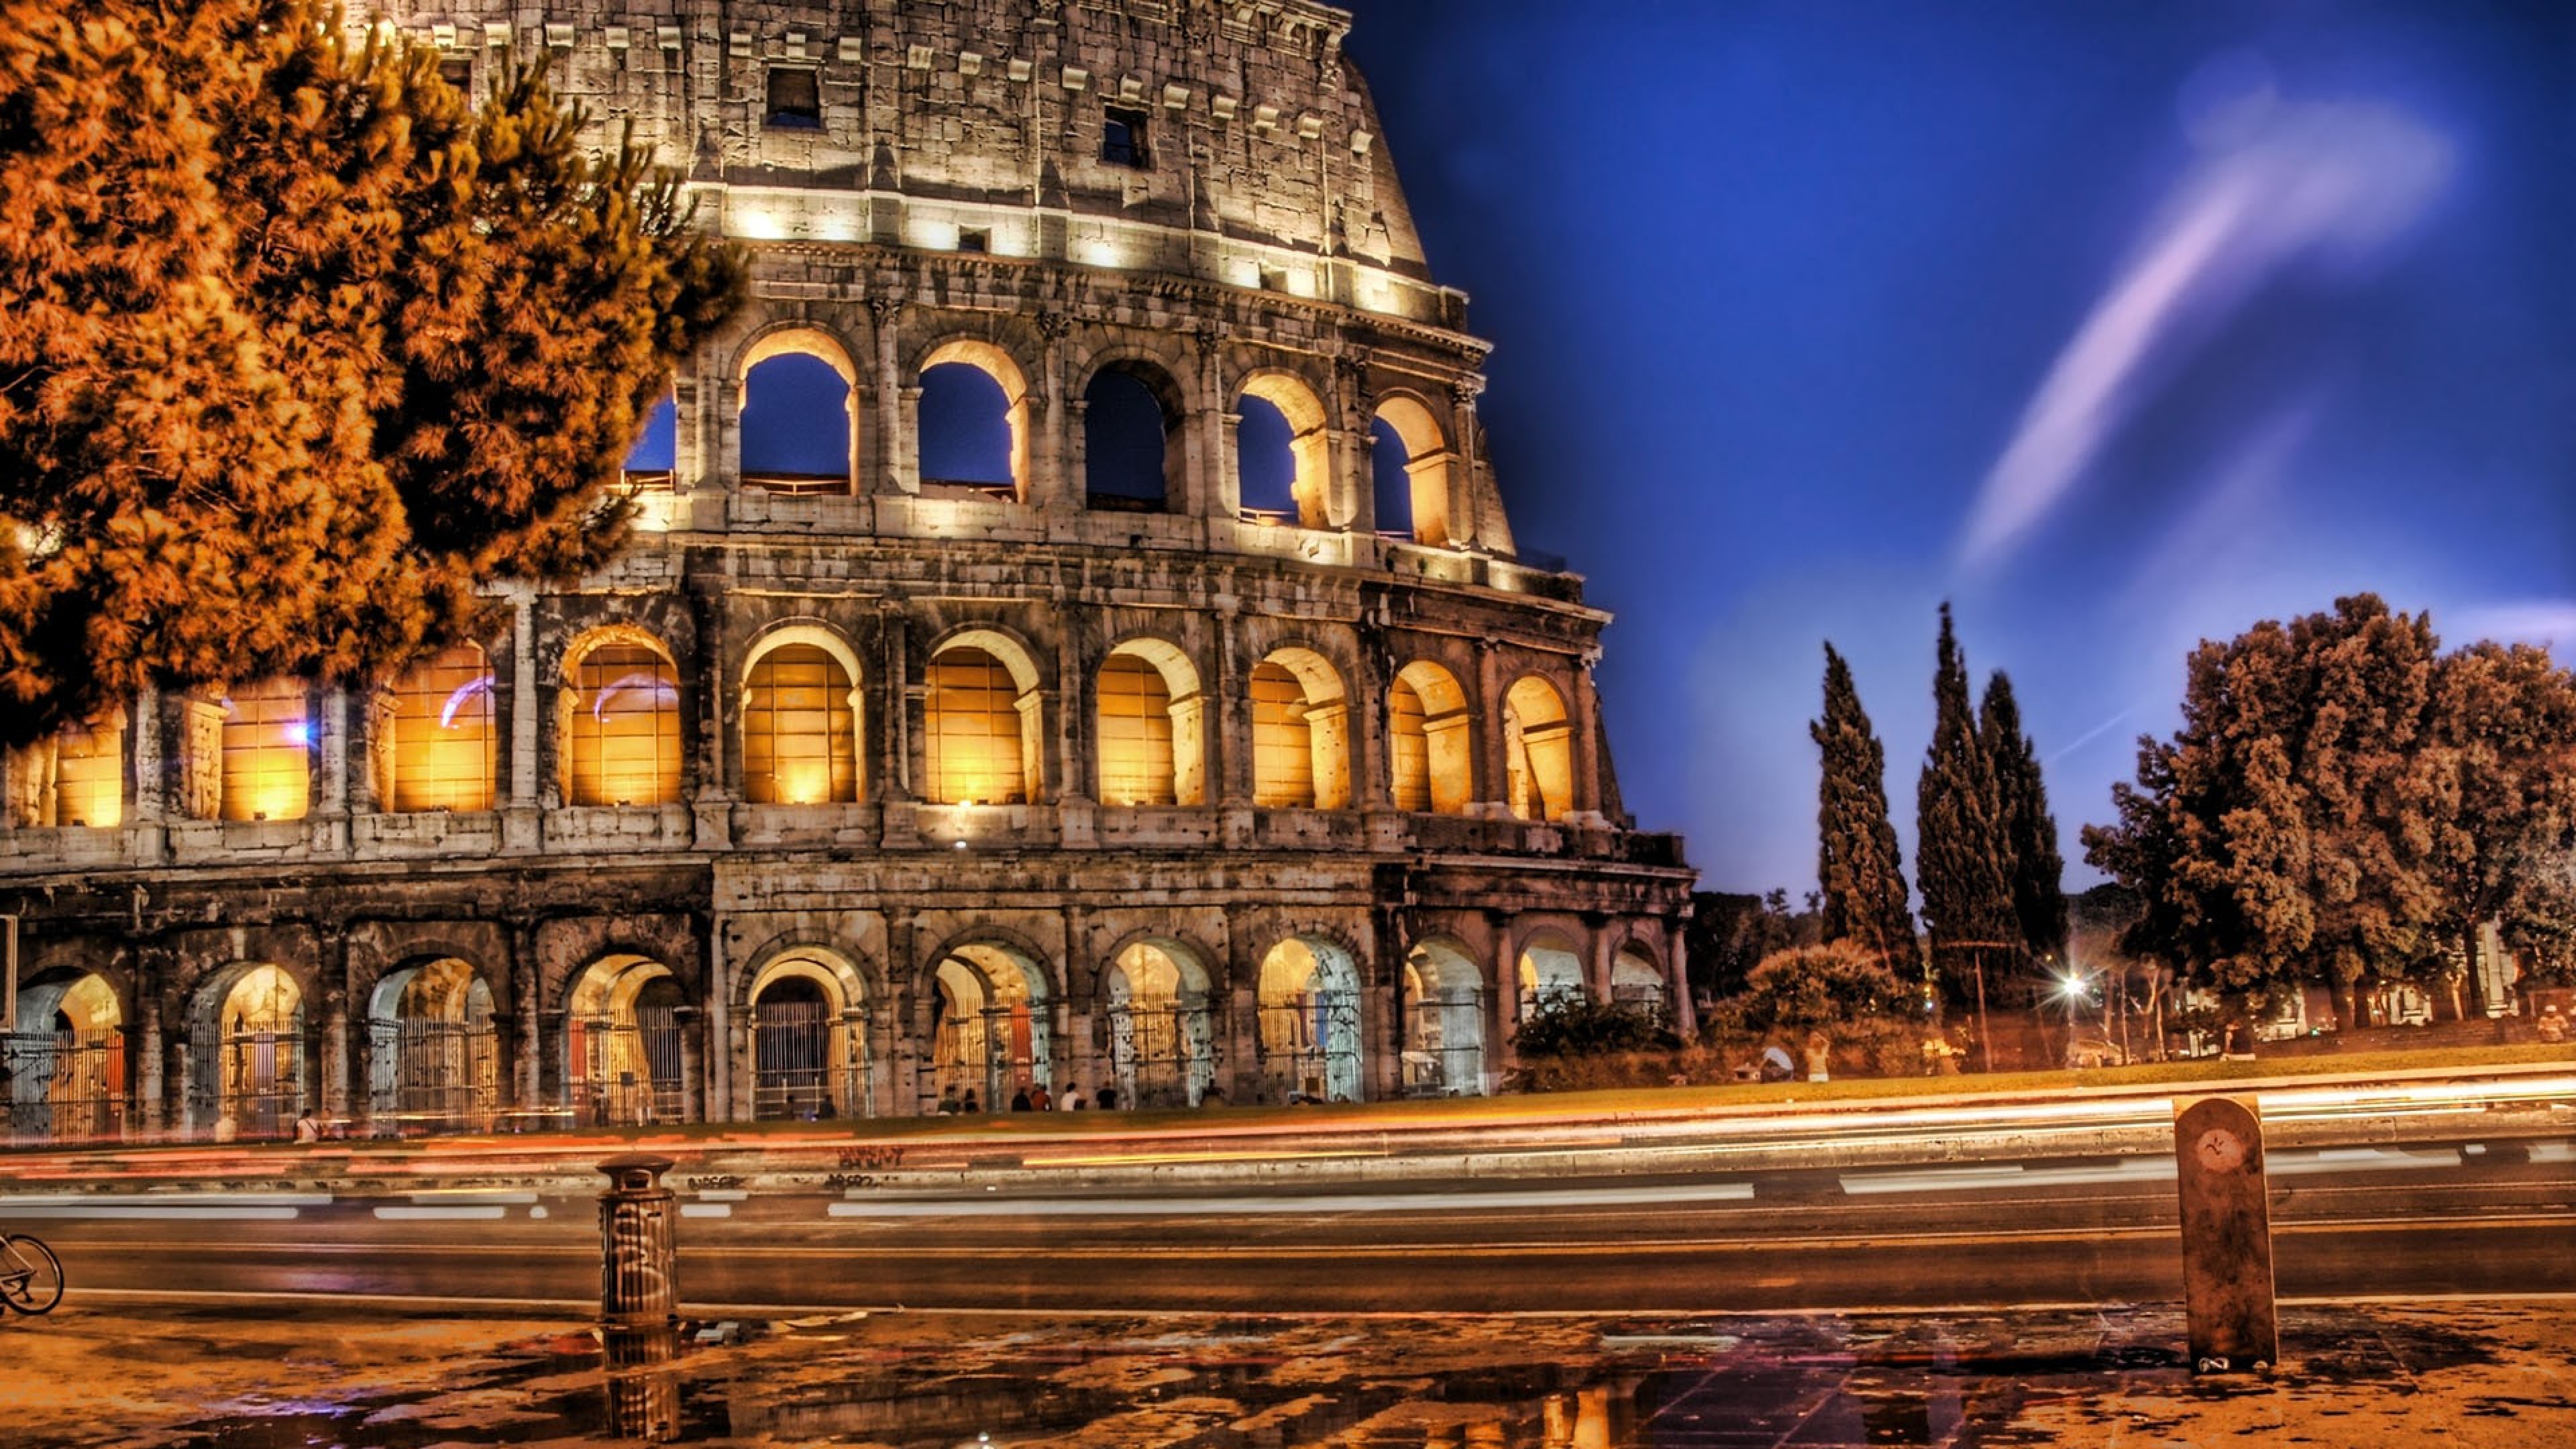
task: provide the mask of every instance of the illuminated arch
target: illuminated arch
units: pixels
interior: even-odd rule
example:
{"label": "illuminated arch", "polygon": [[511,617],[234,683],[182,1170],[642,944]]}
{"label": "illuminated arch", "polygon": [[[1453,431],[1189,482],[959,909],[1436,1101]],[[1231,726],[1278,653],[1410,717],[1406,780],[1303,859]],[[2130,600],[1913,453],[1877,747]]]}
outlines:
{"label": "illuminated arch", "polygon": [[801,623],[776,626],[754,639],[743,670],[741,732],[745,798],[755,804],[853,803],[865,798],[858,742],[861,719],[858,656],[836,632],[818,625]]}
{"label": "illuminated arch", "polygon": [[[835,337],[809,325],[776,328],[755,338],[738,359],[736,377],[741,389],[740,454],[743,485],[771,492],[799,494],[848,492],[855,477],[859,427],[858,373],[847,349]],[[839,406],[839,432],[817,436],[814,431],[815,402],[837,391]]]}
{"label": "illuminated arch", "polygon": [[1517,959],[1516,973],[1524,1019],[1544,1004],[1554,1001],[1581,1000],[1587,996],[1579,947],[1566,936],[1550,928],[1541,928],[1525,938]]}
{"label": "illuminated arch", "polygon": [[1044,965],[1021,948],[992,941],[973,941],[948,948],[934,966],[930,997],[932,1078],[941,1110],[1002,1110],[1015,1092],[1053,1082],[1049,1020],[1051,996]]}
{"label": "illuminated arch", "polygon": [[1393,804],[1397,809],[1445,814],[1464,814],[1475,799],[1472,760],[1472,717],[1463,688],[1447,669],[1428,660],[1416,660],[1399,671],[1389,691],[1389,753]]}
{"label": "illuminated arch", "polygon": [[130,1089],[122,1004],[116,987],[101,973],[74,968],[38,972],[19,989],[15,1022],[0,1022],[0,1028],[16,1033],[5,1045],[11,1067],[0,1108],[11,1131],[59,1142],[112,1139],[121,1136]]}
{"label": "illuminated arch", "polygon": [[501,1100],[501,1050],[494,1020],[496,996],[488,979],[473,963],[458,957],[417,960],[383,976],[369,993],[367,1073],[370,1110],[377,1129],[472,1131],[488,1130]]}
{"label": "illuminated arch", "polygon": [[1564,701],[1553,685],[1535,675],[1523,677],[1511,686],[1504,703],[1506,799],[1514,817],[1531,821],[1563,819],[1573,808],[1572,732]]}
{"label": "illuminated arch", "polygon": [[1274,808],[1345,809],[1350,804],[1349,755],[1349,709],[1339,674],[1321,655],[1309,649],[1288,646],[1271,652],[1250,675],[1254,804]]}
{"label": "illuminated arch", "polygon": [[875,1115],[867,1024],[870,1005],[862,975],[849,959],[825,947],[793,946],[771,955],[750,977],[746,994],[753,1115],[763,1119]]}
{"label": "illuminated arch", "polygon": [[495,676],[484,650],[469,641],[446,648],[404,674],[393,684],[392,757],[389,809],[396,812],[437,811],[477,812],[493,809],[497,768]]}
{"label": "illuminated arch", "polygon": [[1337,943],[1313,936],[1296,936],[1274,945],[1263,957],[1259,975],[1256,1040],[1262,1098],[1275,1102],[1310,1100],[1357,1101],[1361,1096],[1361,1030],[1359,976],[1353,956]]}
{"label": "illuminated arch", "polygon": [[310,1104],[304,984],[286,967],[268,962],[237,962],[209,975],[195,990],[190,1037],[191,1071],[188,1115],[193,1122],[221,1137],[266,1138],[285,1136]]}
{"label": "illuminated arch", "polygon": [[1181,942],[1155,936],[1121,948],[1101,977],[1100,988],[1109,1041],[1109,1073],[1117,1088],[1119,1105],[1143,1108],[1198,1106],[1214,1079],[1215,1053],[1210,978],[1197,954]]}
{"label": "illuminated arch", "polygon": [[1010,482],[1015,497],[1024,503],[1029,495],[1031,434],[1029,388],[1024,372],[1008,351],[983,339],[958,337],[941,341],[924,353],[913,372],[919,386],[933,369],[950,364],[962,364],[985,374],[1002,392],[1001,422],[1006,429]]}
{"label": "illuminated arch", "polygon": [[566,803],[577,806],[651,806],[678,802],[682,783],[678,673],[670,652],[650,633],[628,624],[598,626],[582,635],[567,649],[558,701],[562,791]]}
{"label": "illuminated arch", "polygon": [[1104,660],[1096,681],[1096,730],[1100,802],[1115,806],[1205,804],[1206,707],[1197,672],[1185,653],[1168,641],[1146,637],[1121,642]]}
{"label": "illuminated arch", "polygon": [[[1380,477],[1394,478],[1400,468],[1402,487],[1380,490],[1379,531],[1431,544],[1446,544],[1452,536],[1448,516],[1453,453],[1433,413],[1422,401],[1400,392],[1381,399],[1373,417],[1373,464]],[[1397,500],[1405,504],[1405,517],[1399,521],[1388,516]],[[1402,459],[1391,459],[1384,454],[1390,442],[1402,452]]]}
{"label": "illuminated arch", "polygon": [[1483,976],[1471,954],[1456,940],[1443,937],[1418,942],[1407,954],[1404,970],[1404,1040],[1401,1078],[1406,1092],[1413,1095],[1483,1095],[1486,1089],[1484,1057],[1485,1019]]}
{"label": "illuminated arch", "polygon": [[565,1085],[568,1106],[585,1125],[629,1125],[686,1120],[687,1102],[681,1014],[688,997],[678,978],[665,963],[633,953],[612,953],[598,958],[571,982],[567,996]]}
{"label": "illuminated arch", "polygon": [[[1327,415],[1318,394],[1301,377],[1284,371],[1266,370],[1249,375],[1239,387],[1236,411],[1242,413],[1241,399],[1255,400],[1277,411],[1284,425],[1294,522],[1303,527],[1318,528],[1328,525],[1331,469]],[[1241,481],[1242,458],[1237,454],[1237,496],[1244,497]]]}
{"label": "illuminated arch", "polygon": [[1612,1001],[1661,1011],[1669,1008],[1669,988],[1663,971],[1651,953],[1641,944],[1632,941],[1621,946],[1613,959],[1610,985]]}
{"label": "illuminated arch", "polygon": [[1020,803],[1033,798],[1042,775],[1040,751],[1043,738],[1039,671],[1024,644],[991,628],[963,629],[941,642],[926,668],[924,764],[930,802],[956,804]]}

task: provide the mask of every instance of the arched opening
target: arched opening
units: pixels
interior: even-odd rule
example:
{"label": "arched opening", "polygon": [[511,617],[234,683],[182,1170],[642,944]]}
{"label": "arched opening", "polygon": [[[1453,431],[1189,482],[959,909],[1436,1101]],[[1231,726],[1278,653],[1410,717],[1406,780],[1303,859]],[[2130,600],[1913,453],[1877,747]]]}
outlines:
{"label": "arched opening", "polygon": [[1473,960],[1454,941],[1420,942],[1407,956],[1404,981],[1405,1014],[1402,1082],[1408,1095],[1431,1096],[1483,1095],[1486,1090],[1484,1060],[1485,1016],[1481,974]]}
{"label": "arched opening", "polygon": [[1582,1000],[1586,994],[1580,957],[1570,944],[1553,935],[1541,935],[1526,943],[1518,959],[1517,976],[1520,993],[1521,1018],[1525,1020],[1549,1005]]}
{"label": "arched opening", "polygon": [[576,642],[567,659],[562,697],[565,799],[574,806],[653,806],[678,802],[681,790],[680,716],[677,671],[667,651],[639,630],[601,630]]}
{"label": "arched opening", "polygon": [[924,761],[930,801],[951,804],[1007,804],[1028,801],[1039,772],[1036,750],[1040,738],[1036,673],[1015,648],[993,635],[970,634],[952,642],[933,657],[926,672]]}
{"label": "arched opening", "polygon": [[799,950],[784,954],[764,966],[750,993],[753,1111],[759,1119],[814,1119],[874,1116],[875,1108],[869,1057],[868,1018],[854,969],[824,952]]}
{"label": "arched opening", "polygon": [[1042,967],[1013,949],[997,945],[977,944],[958,947],[942,959],[935,972],[932,1006],[931,1080],[941,1112],[1006,1110],[1015,1095],[1053,1080],[1047,1013],[1050,1000]]}
{"label": "arched opening", "polygon": [[437,811],[484,812],[493,807],[496,786],[497,740],[494,675],[482,648],[466,642],[442,651],[401,677],[393,689],[392,773],[389,806],[395,812]]}
{"label": "arched opening", "polygon": [[1197,1107],[1214,1079],[1215,1055],[1208,976],[1193,954],[1174,941],[1138,942],[1121,951],[1101,980],[1109,1042],[1111,1105],[1144,1108]]}
{"label": "arched opening", "polygon": [[128,1056],[119,1001],[109,981],[95,973],[59,970],[37,974],[19,989],[16,1018],[0,1043],[6,1064],[7,1134],[12,1141],[113,1141],[122,1135],[128,1092]]}
{"label": "arched opening", "polygon": [[285,1136],[309,1104],[304,1002],[301,986],[284,969],[272,964],[241,963],[218,974],[198,991],[191,1026],[191,1081],[189,1115],[194,1122],[209,1125],[217,1140]]}
{"label": "arched opening", "polygon": [[121,824],[124,795],[124,738],[127,716],[121,707],[90,723],[67,725],[53,736],[10,754],[8,820],[16,828],[113,827]]}
{"label": "arched opening", "polygon": [[302,680],[287,678],[263,681],[232,692],[223,701],[221,817],[229,821],[302,819],[309,810],[313,732],[310,724],[308,687]]}
{"label": "arched opening", "polygon": [[1664,974],[1650,954],[1641,946],[1631,943],[1622,947],[1613,959],[1611,981],[1612,1000],[1618,1004],[1658,1012],[1668,1010],[1668,988]]}
{"label": "arched opening", "polygon": [[862,799],[857,747],[857,696],[851,669],[841,650],[800,638],[784,637],[756,653],[745,678],[742,717],[742,756],[746,799],[755,804],[851,803]]}
{"label": "arched opening", "polygon": [[1571,728],[1563,700],[1553,686],[1535,676],[1525,676],[1512,686],[1503,705],[1508,805],[1515,818],[1531,821],[1562,819],[1572,808]]}
{"label": "arched opening", "polygon": [[856,431],[856,373],[842,349],[824,334],[808,329],[789,329],[760,338],[743,359],[741,377],[743,401],[740,423],[740,478],[745,487],[792,495],[845,494],[851,489]]}
{"label": "arched opening", "polygon": [[1472,721],[1463,689],[1447,670],[1429,661],[1413,661],[1399,672],[1389,692],[1389,732],[1392,797],[1396,809],[1444,814],[1463,814],[1473,800]]}
{"label": "arched opening", "polygon": [[1257,1019],[1260,1082],[1264,1100],[1273,1102],[1356,1101],[1361,1097],[1360,1002],[1358,972],[1349,954],[1328,941],[1294,937],[1273,947],[1264,958],[1260,972]]}
{"label": "arched opening", "polygon": [[1135,640],[1118,646],[1104,662],[1097,680],[1097,739],[1101,803],[1114,806],[1196,805],[1204,803],[1206,703],[1199,693],[1197,673],[1179,649],[1161,640]]}
{"label": "arched opening", "polygon": [[1378,530],[1382,535],[1412,539],[1431,544],[1446,544],[1452,537],[1448,515],[1452,455],[1438,422],[1422,402],[1400,395],[1383,400],[1371,424],[1372,464]]}
{"label": "arched opening", "polygon": [[1178,445],[1183,416],[1177,387],[1160,371],[1135,362],[1115,362],[1095,373],[1084,392],[1086,505],[1096,511],[1165,512],[1183,494],[1180,471],[1186,452]]}
{"label": "arched opening", "polygon": [[635,442],[623,464],[622,476],[625,487],[636,492],[668,492],[675,486],[677,450],[677,409],[675,396],[667,389],[647,412]]}
{"label": "arched opening", "polygon": [[667,966],[639,955],[608,955],[587,968],[573,986],[568,1003],[566,1034],[566,1103],[579,1123],[596,1126],[636,1125],[687,1120],[682,1013],[687,1004],[685,994]]}
{"label": "arched opening", "polygon": [[1314,391],[1289,373],[1267,372],[1246,379],[1237,402],[1236,456],[1238,496],[1245,521],[1291,524],[1312,528],[1327,527],[1330,472],[1329,442],[1324,407]]}
{"label": "arched opening", "polygon": [[1271,808],[1344,809],[1350,803],[1348,708],[1339,677],[1326,660],[1307,649],[1276,650],[1253,671],[1248,682],[1251,708],[1254,804]]}
{"label": "arched opening", "polygon": [[389,1129],[403,1132],[487,1132],[501,1103],[501,1055],[492,988],[471,963],[454,957],[409,965],[385,975],[370,994],[368,1012],[368,1087],[372,1121],[379,1135]]}
{"label": "arched opening", "polygon": [[961,338],[942,343],[924,358],[920,372],[920,394],[915,416],[920,480],[924,491],[982,492],[1026,502],[1029,477],[1030,409],[1026,376],[1007,352],[989,342]]}

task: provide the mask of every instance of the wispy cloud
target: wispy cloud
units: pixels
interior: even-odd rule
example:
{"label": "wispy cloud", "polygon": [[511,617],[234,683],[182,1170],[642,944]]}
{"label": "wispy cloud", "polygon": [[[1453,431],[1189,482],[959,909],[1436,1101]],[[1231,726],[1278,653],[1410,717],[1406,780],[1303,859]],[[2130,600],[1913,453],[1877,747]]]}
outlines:
{"label": "wispy cloud", "polygon": [[2456,645],[2481,638],[2546,646],[2561,650],[2576,650],[2576,599],[2518,601],[2469,608],[2447,620],[2436,620],[2446,644]]}
{"label": "wispy cloud", "polygon": [[2225,132],[2181,179],[2039,386],[1973,506],[1962,540],[1960,561],[1971,570],[1996,565],[2077,485],[2086,470],[2155,392],[2251,300],[2292,275],[2350,282],[2378,270],[2424,215],[2452,170],[2450,149],[2442,139],[2393,108],[2359,104],[2268,104]]}

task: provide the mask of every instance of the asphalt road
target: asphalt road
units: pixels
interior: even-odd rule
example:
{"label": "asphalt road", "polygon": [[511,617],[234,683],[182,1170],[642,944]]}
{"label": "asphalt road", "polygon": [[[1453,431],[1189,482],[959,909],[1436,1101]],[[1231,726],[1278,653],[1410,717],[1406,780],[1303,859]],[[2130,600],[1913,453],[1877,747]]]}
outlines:
{"label": "asphalt road", "polygon": [[[861,1188],[837,1195],[683,1192],[679,1278],[684,1306],[768,1311],[837,1307],[1122,1311],[1675,1313],[2160,1302],[2179,1298],[2180,1266],[2170,1159],[2012,1161],[1887,1169],[1493,1184],[1408,1183],[1397,1189],[1189,1196],[895,1197]],[[498,1191],[373,1198],[234,1190],[221,1194],[13,1201],[0,1224],[43,1235],[64,1257],[73,1290],[398,1296],[501,1302],[595,1303],[599,1280],[596,1200]],[[2293,1298],[2500,1296],[2576,1291],[2576,1140],[2273,1153],[2271,1196],[2279,1292]]]}

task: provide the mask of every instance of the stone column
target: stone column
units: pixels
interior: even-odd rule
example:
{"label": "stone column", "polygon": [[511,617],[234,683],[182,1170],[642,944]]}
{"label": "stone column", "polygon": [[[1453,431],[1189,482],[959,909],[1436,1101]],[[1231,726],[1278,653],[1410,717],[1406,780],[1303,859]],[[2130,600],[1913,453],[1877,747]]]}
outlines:
{"label": "stone column", "polygon": [[513,1040],[512,1100],[518,1111],[537,1111],[545,1104],[541,1065],[542,1060],[541,1023],[543,1019],[536,931],[533,921],[512,921],[507,926],[510,957],[509,993],[516,1030]]}
{"label": "stone column", "polygon": [[[320,1080],[319,1112],[327,1118],[348,1118],[351,1114],[352,1056],[350,1046],[350,1020],[345,985],[336,983],[324,992],[318,1075]],[[335,952],[326,948],[326,955],[337,954],[345,961],[345,947]]]}
{"label": "stone column", "polygon": [[1231,464],[1236,427],[1240,421],[1224,394],[1222,368],[1224,329],[1217,323],[1205,323],[1192,331],[1197,365],[1190,414],[1183,426],[1182,441],[1187,451],[1187,498],[1167,500],[1167,507],[1174,513],[1211,519],[1233,519],[1237,505],[1234,500],[1239,490]]}
{"label": "stone column", "polygon": [[873,385],[877,403],[877,444],[878,476],[872,492],[883,494],[918,493],[917,448],[913,446],[915,431],[905,423],[916,404],[920,389],[903,385],[899,370],[897,321],[904,303],[894,297],[874,296],[866,300],[875,339]]}
{"label": "stone column", "polygon": [[1081,420],[1081,405],[1066,396],[1064,339],[1071,329],[1071,319],[1059,311],[1037,312],[1035,321],[1044,343],[1036,375],[1030,381],[1034,434],[1028,452],[1029,478],[1022,480],[1025,503],[1044,511],[1081,511],[1084,480],[1078,475],[1080,446],[1074,439]]}
{"label": "stone column", "polygon": [[1366,390],[1368,358],[1364,355],[1334,358],[1334,386],[1337,395],[1327,402],[1327,416],[1347,424],[1331,431],[1332,480],[1325,524],[1372,539],[1377,526],[1375,511],[1372,415]]}
{"label": "stone column", "polygon": [[708,1109],[709,1095],[707,1039],[707,1013],[697,1005],[683,1005],[674,1009],[678,1038],[683,1099],[682,1118],[689,1123],[709,1122]]}
{"label": "stone column", "polygon": [[505,853],[535,852],[542,844],[543,792],[540,776],[541,741],[547,713],[540,695],[533,589],[515,585],[508,590],[512,608],[509,711],[508,784],[502,822]]}
{"label": "stone column", "polygon": [[1477,399],[1486,384],[1483,376],[1462,377],[1451,384],[1454,465],[1448,473],[1447,544],[1452,547],[1494,547],[1495,541],[1486,537],[1476,485],[1480,444]]}
{"label": "stone column", "polygon": [[1226,938],[1219,947],[1225,953],[1226,975],[1212,993],[1212,1005],[1225,1015],[1210,1033],[1225,1043],[1228,1060],[1224,1084],[1229,1103],[1250,1104],[1260,1100],[1261,1066],[1259,1047],[1259,988],[1260,962],[1255,953],[1259,947],[1246,910],[1230,907],[1225,916]]}
{"label": "stone column", "polygon": [[728,705],[734,673],[725,637],[725,598],[731,580],[721,576],[691,578],[688,591],[696,637],[694,655],[684,677],[699,693],[699,707],[694,713],[698,739],[687,755],[697,763],[691,786],[692,842],[701,850],[726,850],[731,846],[731,804],[735,797],[728,760]]}
{"label": "stone column", "polygon": [[133,753],[134,812],[129,821],[132,860],[138,864],[158,864],[167,858],[169,800],[162,702],[156,688],[146,683],[138,693],[129,734]]}
{"label": "stone column", "polygon": [[928,1091],[922,1058],[925,1021],[918,988],[919,966],[916,956],[914,916],[910,909],[896,908],[886,911],[886,966],[890,1000],[886,1061],[891,1080],[889,1110],[908,1116],[928,1115],[935,1110],[935,1097]]}
{"label": "stone column", "polygon": [[[169,1099],[164,1090],[168,1060],[164,1036],[162,1002],[157,992],[138,991],[139,1027],[136,1092],[145,1136],[157,1138],[170,1126]],[[147,981],[158,972],[140,972]]]}
{"label": "stone column", "polygon": [[750,1074],[740,1070],[741,1060],[726,1048],[734,1036],[731,1000],[733,994],[731,964],[724,945],[725,916],[717,912],[710,917],[703,947],[704,1008],[707,1016],[704,1032],[708,1078],[705,1088],[705,1121],[743,1121],[749,1114],[736,1112],[737,1099],[748,1103]]}
{"label": "stone column", "polygon": [[1598,696],[1593,672],[1601,654],[1597,647],[1586,651],[1575,661],[1572,777],[1573,787],[1572,807],[1577,818],[1587,823],[1605,823],[1604,792],[1605,761],[1603,756]]}
{"label": "stone column", "polygon": [[1387,707],[1391,686],[1383,637],[1372,621],[1364,619],[1356,633],[1355,666],[1358,675],[1353,682],[1351,737],[1354,767],[1360,777],[1353,795],[1356,807],[1372,813],[1388,811],[1392,805],[1387,722]]}
{"label": "stone column", "polygon": [[1478,640],[1473,735],[1475,785],[1483,797],[1472,811],[1493,818],[1510,817],[1503,714],[1504,708],[1497,640],[1489,637]]}

